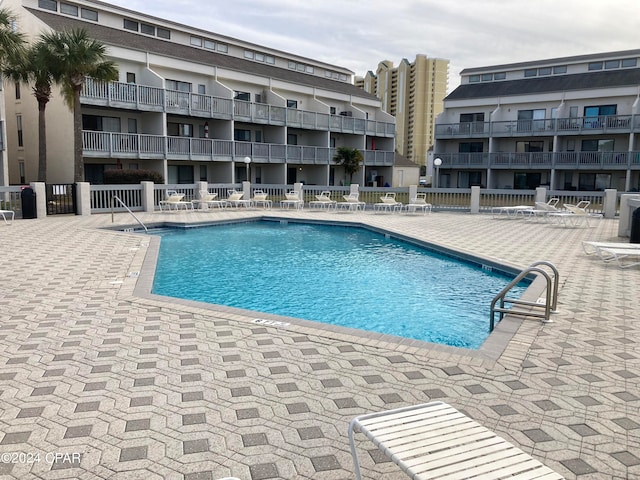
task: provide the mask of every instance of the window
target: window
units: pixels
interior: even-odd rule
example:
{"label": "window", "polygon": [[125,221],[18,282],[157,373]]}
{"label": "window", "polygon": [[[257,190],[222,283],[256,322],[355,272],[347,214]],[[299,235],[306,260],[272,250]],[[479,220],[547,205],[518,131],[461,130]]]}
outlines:
{"label": "window", "polygon": [[517,129],[521,132],[525,131],[540,130],[544,130],[545,121],[544,123],[546,111],[545,109],[538,109],[534,110],[518,110],[518,118]]}
{"label": "window", "polygon": [[552,68],[550,67],[543,67],[545,68],[540,68],[538,71],[538,75],[541,76],[546,76],[551,75],[552,71]]}
{"label": "window", "polygon": [[297,108],[298,104],[297,100],[287,100],[287,108]]}
{"label": "window", "polygon": [[334,106],[330,107],[330,114],[335,115],[336,113],[336,107],[332,107]]}
{"label": "window", "polygon": [[620,60],[609,60],[604,63],[604,68],[607,69],[616,69],[620,67]]}
{"label": "window", "polygon": [[458,188],[469,188],[472,186],[481,186],[482,172],[478,171],[462,171],[458,173]]}
{"label": "window", "polygon": [[127,72],[126,75],[126,82],[129,83],[136,83],[136,74],[131,72]]}
{"label": "window", "polygon": [[77,6],[64,3],[60,3],[60,12],[65,14],[74,16],[78,17],[78,8]]}
{"label": "window", "polygon": [[594,191],[599,190],[601,191],[610,188],[611,182],[611,174],[581,173],[580,172],[578,181],[578,189],[582,191]]}
{"label": "window", "polygon": [[217,49],[219,52],[226,53],[228,52],[228,45],[224,44],[217,44]]}
{"label": "window", "polygon": [[201,38],[192,36],[191,38],[190,36],[190,44],[193,46],[202,47],[202,40]]}
{"label": "window", "polygon": [[470,76],[469,77],[469,82],[472,83],[476,83],[480,82],[480,75],[472,75]]}
{"label": "window", "polygon": [[528,69],[524,71],[524,77],[533,77],[537,76],[538,72],[537,69]]}
{"label": "window", "polygon": [[97,11],[83,8],[81,8],[81,17],[84,19],[98,22],[98,13]]}
{"label": "window", "polygon": [[482,74],[481,77],[481,81],[492,81],[493,79],[493,74]]}
{"label": "window", "polygon": [[199,84],[198,87],[198,94],[203,95],[207,94],[206,93],[206,85],[202,84]]}
{"label": "window", "polygon": [[235,94],[234,99],[244,101],[250,101],[250,94],[251,93],[247,92],[236,91]]}
{"label": "window", "polygon": [[494,76],[494,80],[502,80],[506,79],[506,72],[501,72],[499,73],[495,73]]}
{"label": "window", "polygon": [[82,126],[83,130],[98,131],[110,132],[117,133],[121,131],[120,126],[120,118],[116,117],[107,117],[92,115],[86,115],[86,114],[82,116]]}
{"label": "window", "polygon": [[141,33],[149,35],[155,35],[156,31],[155,26],[143,23],[140,24],[140,29]]}
{"label": "window", "polygon": [[588,64],[588,69],[589,71],[602,70],[603,66],[603,62],[592,62]]}
{"label": "window", "polygon": [[483,152],[483,142],[461,142],[459,145],[459,153],[479,153]]}
{"label": "window", "polygon": [[194,129],[192,124],[177,123],[169,122],[167,125],[167,132],[168,136],[188,137],[192,139],[193,135]]}
{"label": "window", "polygon": [[246,50],[244,52],[244,58],[251,59],[255,58],[254,57],[254,52]]}
{"label": "window", "polygon": [[287,145],[298,145],[298,135],[289,133],[288,135],[287,133]]}
{"label": "window", "polygon": [[561,65],[563,66],[554,66],[553,69],[553,73],[556,74],[563,74],[567,73],[567,66],[565,65]]}
{"label": "window", "polygon": [[21,97],[21,93],[20,84],[19,82],[15,82],[15,96],[16,100],[19,100]]}
{"label": "window", "polygon": [[52,0],[39,0],[38,3],[39,8],[55,11],[57,11],[57,2]]}
{"label": "window", "polygon": [[205,39],[204,42],[204,48],[212,50],[215,50],[215,43],[214,41]]}
{"label": "window", "polygon": [[631,58],[633,59],[623,59],[622,62],[622,68],[636,67],[637,65],[637,59],[635,58]]}
{"label": "window", "polygon": [[275,57],[268,55],[265,58],[265,62],[269,64],[275,64]]}
{"label": "window", "polygon": [[158,27],[156,30],[156,33],[157,37],[165,39],[170,39],[170,30],[163,28]]}
{"label": "window", "polygon": [[582,141],[582,145],[581,150],[584,152],[614,152],[614,139],[586,139]]}
{"label": "window", "polygon": [[190,184],[194,183],[194,173],[193,171],[194,167],[189,165],[168,165],[168,184]]}
{"label": "window", "polygon": [[135,118],[128,118],[127,122],[128,124],[128,133],[134,134],[137,133],[137,119]]}
{"label": "window", "polygon": [[514,174],[514,189],[527,189],[531,190],[535,189],[540,186],[541,182],[541,173],[531,172],[518,172]]}
{"label": "window", "polygon": [[235,129],[234,132],[234,140],[237,141],[246,142],[250,142],[251,140],[251,130],[243,129]]}
{"label": "window", "polygon": [[124,19],[124,28],[128,30],[136,31],[137,32],[139,27],[138,22],[132,20],[126,19]]}
{"label": "window", "polygon": [[516,144],[516,153],[544,152],[544,141],[517,141]]}
{"label": "window", "polygon": [[311,66],[307,66],[309,65],[305,66],[305,73],[313,74],[314,72],[314,68]]}
{"label": "window", "polygon": [[191,92],[192,83],[167,79],[166,82],[166,88],[169,90],[174,90],[184,92]]}
{"label": "window", "polygon": [[470,113],[460,114],[460,124],[459,129],[461,133],[480,132],[484,132],[484,115],[483,111],[478,113]]}
{"label": "window", "polygon": [[256,53],[255,56],[255,60],[257,61],[264,62],[265,58],[265,55],[261,53]]}
{"label": "window", "polygon": [[23,141],[23,135],[22,116],[17,114],[16,119],[17,128],[18,142],[18,147],[22,147],[24,146]]}

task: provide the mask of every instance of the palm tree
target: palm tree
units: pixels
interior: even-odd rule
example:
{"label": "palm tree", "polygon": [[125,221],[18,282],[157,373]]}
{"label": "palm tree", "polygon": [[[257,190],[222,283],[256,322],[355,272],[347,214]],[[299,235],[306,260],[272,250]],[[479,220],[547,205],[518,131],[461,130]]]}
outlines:
{"label": "palm tree", "polygon": [[25,43],[23,35],[14,29],[14,17],[10,10],[4,8],[0,8],[0,68],[4,68],[6,64],[12,61],[21,51]]}
{"label": "palm tree", "polygon": [[45,113],[46,107],[51,98],[52,84],[60,81],[61,76],[56,58],[46,42],[41,39],[24,51],[5,67],[4,75],[12,81],[32,84],[32,91],[38,103],[38,181],[46,183],[47,171],[46,117]]}
{"label": "palm tree", "polygon": [[48,44],[57,62],[63,94],[68,105],[72,108],[74,128],[74,182],[84,181],[82,129],[82,121],[80,97],[83,86],[87,77],[106,82],[117,80],[118,76],[118,71],[115,63],[106,59],[106,47],[95,39],[90,38],[85,29],[75,29],[67,31],[54,32],[40,36],[43,41]]}
{"label": "palm tree", "polygon": [[349,175],[349,183],[351,183],[353,174],[358,171],[363,160],[363,156],[360,150],[354,148],[342,146],[344,147],[338,147],[333,158],[337,165],[343,166],[345,173]]}

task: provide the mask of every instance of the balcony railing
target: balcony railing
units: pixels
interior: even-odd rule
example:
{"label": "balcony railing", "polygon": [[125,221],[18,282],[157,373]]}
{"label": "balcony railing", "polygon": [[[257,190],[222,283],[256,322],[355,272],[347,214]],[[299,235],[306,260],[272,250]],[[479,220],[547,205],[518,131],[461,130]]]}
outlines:
{"label": "balcony railing", "polygon": [[503,168],[516,169],[520,168],[531,169],[574,168],[580,169],[595,168],[620,169],[640,169],[640,151],[628,152],[530,152],[526,153],[514,152],[508,152],[490,153],[486,152],[474,153],[437,153],[433,156],[442,159],[441,168]]}
{"label": "balcony railing", "polygon": [[437,124],[435,128],[435,139],[462,138],[474,138],[528,136],[545,136],[613,133],[628,133],[640,131],[640,115],[612,115],[610,116],[579,117],[552,119],[538,119],[483,122],[465,122],[450,124]]}
{"label": "balcony railing", "polygon": [[[212,139],[103,132],[91,131],[83,131],[83,153],[85,157],[102,158],[125,158],[209,161],[228,161],[249,156],[257,163],[285,163],[330,165],[335,153],[335,149],[327,147],[244,142]],[[377,150],[373,151],[363,151],[365,165],[393,166],[394,152]]]}
{"label": "balcony railing", "polygon": [[135,109],[145,111],[157,111],[206,118],[224,119],[308,129],[376,136],[391,137],[395,136],[395,124],[387,122],[295,109],[212,96],[119,82],[99,82],[88,77],[83,86],[81,101],[85,104]]}

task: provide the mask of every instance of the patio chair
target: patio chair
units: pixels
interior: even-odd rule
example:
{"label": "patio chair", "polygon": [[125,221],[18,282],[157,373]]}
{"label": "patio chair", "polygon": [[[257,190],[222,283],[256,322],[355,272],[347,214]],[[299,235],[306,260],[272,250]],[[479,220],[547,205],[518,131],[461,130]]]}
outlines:
{"label": "patio chair", "polygon": [[545,202],[536,201],[534,208],[526,213],[525,219],[529,218],[533,218],[535,219],[540,218],[544,220],[547,220],[550,213],[560,211],[556,206],[560,198],[554,197]]}
{"label": "patio chair", "polygon": [[596,248],[598,256],[606,263],[615,261],[619,267],[623,269],[635,266],[640,265],[640,244],[626,244],[629,245],[633,245],[635,246],[623,247],[597,246]]}
{"label": "patio chair", "polygon": [[[4,221],[4,223],[9,225],[12,224],[15,217],[15,212],[12,210],[0,210],[0,214],[2,217]],[[7,220],[7,215],[10,215],[10,221]]]}
{"label": "patio chair", "polygon": [[495,479],[518,478],[554,480],[562,480],[563,477],[523,451],[444,402],[436,401],[430,403],[363,415],[355,418],[351,421],[348,432],[355,473],[358,480],[362,479],[354,439],[354,432],[361,432],[412,479],[454,478],[459,479],[478,478]]}
{"label": "patio chair", "polygon": [[586,255],[599,255],[599,249],[609,248],[618,249],[636,249],[640,248],[639,244],[630,243],[614,242],[609,242],[589,241],[583,240],[582,243],[583,250]]}
{"label": "patio chair", "polygon": [[411,198],[408,204],[405,206],[407,213],[414,213],[418,210],[421,210],[423,214],[431,213],[432,208],[432,204],[426,202],[426,193],[417,193],[415,197]]}
{"label": "patio chair", "polygon": [[301,198],[301,192],[293,190],[285,193],[285,199],[281,200],[280,204],[281,208],[285,208],[293,207],[297,209],[303,209],[304,203]]}
{"label": "patio chair", "polygon": [[397,201],[395,197],[395,192],[387,192],[382,196],[380,198],[381,202],[374,203],[373,208],[374,212],[384,212],[386,211],[391,212],[402,211],[403,204]]}
{"label": "patio chair", "polygon": [[193,202],[183,200],[184,194],[173,191],[169,190],[171,191],[167,191],[167,198],[159,202],[160,211],[164,211],[163,207],[165,207],[170,211],[175,208],[176,211],[182,208],[186,210],[194,210]]}
{"label": "patio chair", "polygon": [[244,192],[235,190],[228,190],[228,194],[225,200],[225,206],[239,207],[242,206],[248,207],[252,205],[252,199],[244,199]]}
{"label": "patio chair", "polygon": [[591,214],[587,211],[587,207],[590,205],[590,201],[579,201],[576,205],[570,204],[564,204],[565,211],[551,212],[549,215],[550,218],[558,220],[558,222],[566,226],[578,226],[584,224],[590,227],[589,218],[602,217],[598,214]]}
{"label": "patio chair", "polygon": [[524,218],[524,215],[534,210],[534,207],[529,205],[518,205],[516,206],[510,206],[492,207],[492,214],[493,218],[504,218],[513,219],[518,217],[518,215],[522,215]]}
{"label": "patio chair", "polygon": [[365,210],[366,203],[359,200],[359,192],[352,192],[347,195],[343,195],[344,202],[337,202],[336,206],[343,209],[350,211],[356,211],[359,209]]}
{"label": "patio chair", "polygon": [[213,207],[223,208],[225,205],[225,200],[216,200],[217,193],[211,193],[206,190],[202,190],[199,192],[200,198],[192,201],[195,206],[206,207],[206,209]]}
{"label": "patio chair", "polygon": [[336,207],[337,201],[332,199],[330,191],[322,191],[320,194],[315,196],[317,199],[309,202],[309,207],[327,208],[327,209]]}
{"label": "patio chair", "polygon": [[267,199],[268,194],[264,192],[264,191],[260,189],[253,190],[253,195],[252,202],[255,207],[261,206],[267,209],[271,209],[272,204],[271,200]]}

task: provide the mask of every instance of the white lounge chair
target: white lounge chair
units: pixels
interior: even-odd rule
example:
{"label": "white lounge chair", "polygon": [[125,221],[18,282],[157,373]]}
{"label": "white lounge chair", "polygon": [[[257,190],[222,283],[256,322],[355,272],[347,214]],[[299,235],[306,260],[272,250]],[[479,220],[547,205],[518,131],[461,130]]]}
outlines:
{"label": "white lounge chair", "polygon": [[421,210],[423,214],[431,213],[432,209],[432,204],[426,202],[426,193],[417,193],[416,196],[410,199],[409,203],[405,206],[407,213],[414,213],[418,210]]}
{"label": "white lounge chair", "polygon": [[590,205],[590,201],[579,201],[576,205],[570,204],[564,204],[565,211],[552,212],[547,215],[551,218],[556,220],[565,226],[578,226],[584,224],[590,227],[589,218],[602,217],[598,214],[591,214],[587,211],[587,207]]}
{"label": "white lounge chair", "polygon": [[620,268],[629,268],[640,264],[640,244],[632,244],[636,247],[616,247],[600,246],[596,247],[598,256],[605,262],[613,262],[615,261]]}
{"label": "white lounge chair", "polygon": [[512,206],[492,207],[492,214],[493,218],[507,218],[512,219],[517,218],[519,214],[523,216],[535,209],[534,207],[529,205],[518,205],[516,206]]}
{"label": "white lounge chair", "polygon": [[582,243],[583,250],[586,255],[595,255],[599,254],[599,248],[614,248],[616,249],[623,248],[635,249],[640,248],[639,244],[630,243],[614,242],[609,242],[589,241],[583,240]]}
{"label": "white lounge chair", "polygon": [[380,198],[381,202],[374,203],[373,207],[374,213],[383,211],[394,212],[402,210],[403,204],[397,201],[395,197],[395,192],[387,192],[382,196]]}
{"label": "white lounge chair", "polygon": [[216,201],[217,193],[211,193],[206,190],[202,190],[199,192],[200,198],[192,201],[195,207],[196,206],[204,207],[208,208],[213,207],[224,208],[226,201],[217,199]]}
{"label": "white lounge chair", "polygon": [[546,202],[535,201],[535,207],[531,210],[523,213],[526,219],[535,219],[540,218],[544,220],[547,220],[550,213],[559,211],[556,205],[557,205],[560,199],[555,197]]}
{"label": "white lounge chair", "polygon": [[366,206],[365,202],[359,200],[359,192],[352,192],[347,195],[343,195],[344,202],[337,202],[336,206],[349,211],[356,211],[360,209],[364,210]]}
{"label": "white lounge chair", "polygon": [[228,194],[225,200],[225,206],[240,207],[240,206],[251,207],[252,203],[251,199],[244,199],[244,192],[235,190],[228,190]]}
{"label": "white lounge chair", "polygon": [[314,208],[314,207],[321,208],[325,208],[329,209],[331,208],[335,208],[337,201],[332,199],[330,191],[322,191],[320,194],[315,196],[317,199],[309,202],[309,207]]}
{"label": "white lounge chair", "polygon": [[271,209],[272,205],[272,201],[267,198],[269,195],[260,189],[253,190],[252,202],[255,207],[261,206],[267,209]]}
{"label": "white lounge chair", "polygon": [[293,207],[297,209],[303,209],[304,203],[301,198],[301,192],[297,191],[290,191],[285,194],[285,199],[281,200],[280,204],[281,208],[286,208]]}
{"label": "white lounge chair", "polygon": [[[12,210],[0,210],[0,214],[2,217],[4,221],[4,223],[9,225],[13,223],[13,221],[15,218],[15,212]],[[7,215],[10,215],[10,221],[8,220],[7,219]]]}
{"label": "white lounge chair", "polygon": [[564,478],[531,456],[444,402],[437,401],[430,403],[363,415],[355,418],[351,421],[348,432],[356,476],[357,480],[362,479],[354,439],[354,432],[361,432],[412,479],[427,479],[446,478],[465,479],[469,478],[501,479],[506,478],[560,480]]}
{"label": "white lounge chair", "polygon": [[184,194],[173,191],[167,191],[167,198],[159,202],[160,211],[164,211],[163,207],[166,207],[170,212],[172,209],[179,210],[182,208],[186,210],[193,210],[194,208],[192,201],[183,201]]}

